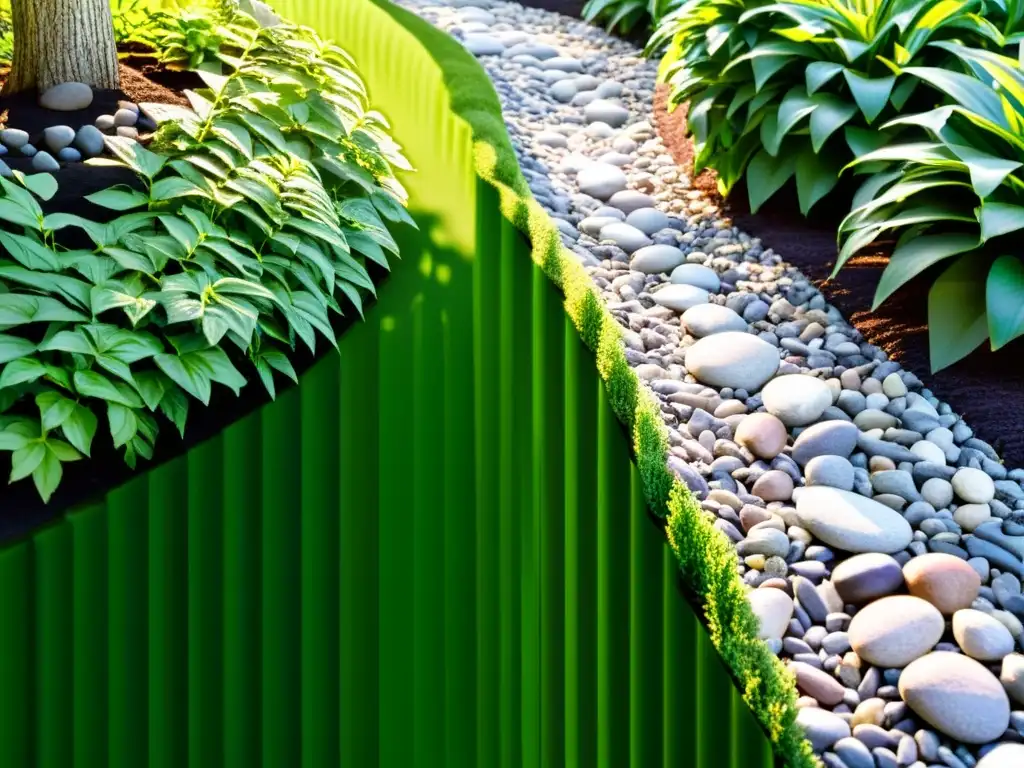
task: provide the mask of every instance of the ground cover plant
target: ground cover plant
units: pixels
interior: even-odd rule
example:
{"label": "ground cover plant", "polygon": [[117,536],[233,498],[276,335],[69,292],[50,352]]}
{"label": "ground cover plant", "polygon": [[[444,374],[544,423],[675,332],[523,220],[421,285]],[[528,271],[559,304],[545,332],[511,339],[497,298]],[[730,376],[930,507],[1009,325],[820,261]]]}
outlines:
{"label": "ground cover plant", "polygon": [[896,144],[857,159],[852,168],[884,164],[884,169],[869,177],[855,199],[854,209],[841,226],[837,271],[860,249],[881,239],[898,238],[873,300],[875,308],[911,279],[939,263],[944,267],[930,289],[928,314],[932,367],[936,370],[954,363],[988,340],[993,351],[1024,334],[1024,265],[1021,261],[1020,235],[1024,222],[1024,75],[1019,60],[987,51],[952,45],[942,45],[966,64],[966,74],[930,67],[907,69],[910,75],[947,94],[946,104],[926,112],[897,118],[894,122],[921,128],[921,140]]}
{"label": "ground cover plant", "polygon": [[[112,440],[130,466],[151,456],[163,422],[184,431],[192,399],[207,404],[215,383],[237,392],[253,377],[274,396],[276,375],[295,377],[289,357],[299,344],[315,352],[319,336],[335,344],[331,319],[343,311],[362,313],[362,297],[375,289],[365,267],[367,259],[385,266],[399,250],[387,227],[392,222],[413,223],[404,208],[405,193],[393,170],[408,167],[382,116],[368,109],[366,90],[349,56],[308,29],[285,24],[263,29],[249,16],[238,14],[218,25],[220,73],[204,66],[201,75],[207,87],[187,94],[195,112],[184,110],[162,128],[150,149],[130,140],[109,139],[110,149],[140,177],[140,188],[111,188],[89,196],[91,202],[115,213],[104,223],[67,213],[44,214],[40,204],[54,195],[60,180],[46,173],[1,180],[0,338],[0,450],[12,452],[11,483],[31,476],[40,495],[47,500],[62,479],[62,464],[89,455],[95,439]],[[87,237],[87,247],[65,247],[68,234]]]}
{"label": "ground cover plant", "polygon": [[[670,106],[689,103],[688,124],[695,140],[695,171],[714,168],[724,195],[745,175],[753,212],[794,178],[800,209],[805,214],[837,185],[841,169],[851,160],[898,138],[904,126],[890,121],[906,111],[924,111],[936,96],[906,69],[921,66],[956,67],[955,58],[935,42],[966,39],[979,46],[1001,49],[1015,41],[1022,8],[1012,0],[987,4],[974,0],[784,0],[775,3],[752,0],[691,0],[666,19],[650,41],[648,53],[670,44],[658,78],[671,86]],[[983,18],[990,4],[1001,8],[1002,28]]]}
{"label": "ground cover plant", "polygon": [[615,31],[625,35],[637,30],[644,30],[650,28],[657,28],[670,13],[680,5],[680,0],[588,0],[582,11],[582,17],[587,21],[603,24],[608,31]]}

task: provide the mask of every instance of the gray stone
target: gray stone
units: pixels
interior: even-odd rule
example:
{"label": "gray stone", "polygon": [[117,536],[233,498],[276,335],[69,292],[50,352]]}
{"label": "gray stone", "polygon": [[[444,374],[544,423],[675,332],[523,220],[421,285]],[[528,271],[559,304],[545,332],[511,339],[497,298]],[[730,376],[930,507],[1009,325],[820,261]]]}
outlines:
{"label": "gray stone", "polygon": [[799,374],[778,376],[766,384],[762,392],[762,400],[767,411],[778,417],[785,424],[790,427],[807,425],[817,420],[832,401],[832,391],[823,380],[810,376]]}
{"label": "gray stone", "polygon": [[953,489],[958,497],[969,503],[983,504],[992,500],[996,494],[993,480],[981,470],[968,467],[963,467],[957,471],[952,480]]}
{"label": "gray stone", "polygon": [[17,129],[5,129],[0,132],[0,141],[6,146],[11,149],[19,149],[27,144],[29,140],[29,134],[23,130]]}
{"label": "gray stone", "polygon": [[66,147],[70,146],[75,137],[75,132],[71,127],[64,125],[45,127],[43,140],[50,151],[57,153]]}
{"label": "gray stone", "polygon": [[807,486],[821,485],[836,488],[847,491],[852,491],[854,486],[854,469],[848,460],[839,456],[826,455],[813,458],[805,466],[805,482]]}
{"label": "gray stone", "polygon": [[687,263],[676,267],[672,272],[670,278],[672,283],[693,285],[702,288],[711,293],[717,293],[721,287],[719,277],[713,269],[697,264]]}
{"label": "gray stone", "polygon": [[875,501],[853,493],[822,486],[802,488],[796,505],[797,516],[805,528],[828,545],[853,553],[875,552],[892,553],[901,551],[909,545],[913,534],[911,527],[899,513]]}
{"label": "gray stone", "polygon": [[794,611],[794,604],[791,598],[781,590],[769,588],[751,590],[746,594],[753,613],[759,622],[759,638],[764,639],[776,639],[781,640],[787,630]]}
{"label": "gray stone", "polygon": [[138,123],[139,117],[138,111],[134,111],[127,109],[118,109],[114,115],[114,122],[115,126],[134,126]]}
{"label": "gray stone", "polygon": [[651,240],[639,230],[623,222],[615,222],[602,228],[600,236],[600,240],[610,240],[628,253],[632,253],[644,247],[652,245]]}
{"label": "gray stone", "polygon": [[492,35],[482,34],[467,34],[463,41],[463,45],[468,51],[476,56],[495,55],[500,55],[505,51],[506,47],[502,41]]}
{"label": "gray stone", "polygon": [[71,147],[65,147],[58,152],[57,159],[62,162],[79,162],[82,158],[81,154],[78,150]]}
{"label": "gray stone", "polygon": [[779,351],[767,342],[753,335],[737,331],[729,331],[701,339],[685,351],[685,367],[697,380],[710,386],[740,388],[750,392],[756,392],[774,375],[779,365]]}
{"label": "gray stone", "polygon": [[598,98],[584,107],[584,116],[588,123],[603,122],[614,128],[618,128],[625,124],[629,117],[629,111],[623,106],[613,101]]}
{"label": "gray stone", "polygon": [[709,298],[708,292],[695,286],[683,284],[669,284],[651,295],[656,303],[678,312],[682,313],[697,305],[707,303]]}
{"label": "gray stone", "polygon": [[1024,744],[1014,743],[1006,743],[998,745],[988,753],[976,764],[975,768],[1019,768],[1024,765]]}
{"label": "gray stone", "polygon": [[656,203],[654,199],[647,195],[635,190],[624,189],[614,193],[608,200],[608,206],[619,211],[627,216],[637,210],[644,208],[650,208],[654,207]]}
{"label": "gray stone", "polygon": [[942,637],[945,627],[944,620],[941,613],[927,601],[908,595],[895,595],[881,598],[865,606],[853,617],[848,631],[852,647],[859,657],[871,664],[885,668],[896,668],[903,667],[931,650]]}
{"label": "gray stone", "polygon": [[930,725],[953,739],[969,744],[983,744],[999,738],[1007,728],[1010,720],[1010,707],[1008,697],[999,680],[980,663],[960,654],[939,651],[929,654],[913,662],[902,672],[899,682],[899,691],[902,698],[915,713]]}
{"label": "gray stone", "polygon": [[94,126],[99,130],[105,132],[109,132],[113,131],[115,127],[113,115],[100,115],[95,119]]}
{"label": "gray stone", "polygon": [[79,150],[85,158],[94,157],[102,154],[105,146],[105,138],[101,131],[96,127],[92,125],[83,125],[77,132],[74,137],[73,146]]}
{"label": "gray stone", "polygon": [[685,311],[682,316],[681,321],[683,325],[690,334],[698,338],[729,331],[745,331],[747,327],[746,320],[730,309],[720,305],[706,303],[696,305]]}
{"label": "gray stone", "polygon": [[39,98],[39,104],[44,108],[57,111],[73,111],[87,108],[93,101],[94,95],[91,87],[83,83],[70,82],[56,85],[45,91]]}
{"label": "gray stone", "polygon": [[60,169],[60,165],[49,153],[40,151],[32,157],[32,166],[34,170],[42,172],[55,172]]}
{"label": "gray stone", "polygon": [[875,493],[894,494],[909,501],[920,501],[921,497],[916,488],[911,474],[900,470],[886,470],[875,472],[871,475],[871,482]]}
{"label": "gray stone", "polygon": [[856,446],[859,431],[852,423],[839,421],[827,421],[810,426],[803,430],[794,443],[792,458],[798,463],[805,466],[814,456],[831,455],[849,457]]}
{"label": "gray stone", "polygon": [[1014,641],[1010,632],[1002,623],[985,613],[972,609],[963,609],[953,614],[952,627],[954,637],[964,653],[977,660],[989,662],[998,661],[1013,651]]}
{"label": "gray stone", "polygon": [[818,707],[802,707],[797,712],[796,721],[815,750],[821,752],[829,748],[841,739],[849,737],[851,733],[849,723],[841,717]]}
{"label": "gray stone", "polygon": [[627,185],[627,178],[621,169],[615,166],[601,163],[595,163],[585,168],[578,173],[576,179],[581,192],[601,200],[607,200],[617,192],[625,189]]}
{"label": "gray stone", "polygon": [[649,236],[668,227],[670,221],[668,216],[655,208],[642,208],[633,211],[628,215],[626,221],[639,229]]}
{"label": "gray stone", "polygon": [[[634,253],[630,263],[631,269],[649,274],[656,274],[669,273],[684,262],[685,256],[679,248],[669,245],[654,244],[641,248]],[[627,218],[626,226],[631,226]]]}

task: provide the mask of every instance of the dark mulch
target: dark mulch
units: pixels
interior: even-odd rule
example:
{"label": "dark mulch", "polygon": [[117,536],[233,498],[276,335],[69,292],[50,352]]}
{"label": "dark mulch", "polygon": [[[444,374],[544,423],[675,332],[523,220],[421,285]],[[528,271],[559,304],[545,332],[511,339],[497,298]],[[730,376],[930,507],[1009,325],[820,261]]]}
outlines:
{"label": "dark mulch", "polygon": [[[115,450],[103,422],[93,442],[92,458],[64,465],[64,479],[48,505],[41,503],[31,479],[8,486],[0,482],[0,545],[25,536],[77,505],[99,498],[135,475],[124,463],[122,451]],[[35,142],[48,125],[68,124],[75,128],[94,121],[97,116],[115,112],[117,100],[185,105],[189,104],[180,91],[202,86],[196,75],[162,69],[151,59],[137,54],[123,58],[121,67],[122,89],[97,92],[90,108],[76,112],[55,112],[38,107],[35,93],[0,99],[0,113],[6,113],[7,126],[28,131]],[[261,383],[254,376],[237,397],[225,387],[215,386],[208,408],[190,399],[190,414],[184,439],[180,438],[175,427],[160,415],[160,433],[152,461],[139,461],[138,471],[149,469],[179,456],[270,401]],[[58,211],[77,214],[98,222],[108,221],[119,215],[83,200],[84,196],[120,183],[141,188],[139,178],[127,168],[65,164],[56,175],[60,192],[42,207],[47,214]],[[292,360],[299,376],[332,348],[320,338],[316,356],[301,344]],[[61,243],[72,248],[91,248],[83,234],[73,227],[62,231]],[[335,319],[334,330],[340,336],[358,317],[352,310],[344,317]],[[374,283],[379,285],[386,279],[387,271],[373,263],[367,266]],[[31,173],[30,159],[5,157],[5,161],[12,167]],[[279,395],[293,385],[285,377],[275,377]],[[366,299],[367,308],[375,301]]]}
{"label": "dark mulch", "polygon": [[[738,184],[726,204],[718,196],[712,174],[706,172],[699,177],[697,185],[717,198],[737,226],[759,239],[807,275],[865,338],[920,377],[936,396],[950,403],[971,425],[981,438],[993,444],[1010,464],[1020,465],[1024,460],[1024,343],[1017,340],[995,354],[983,347],[956,364],[935,374],[930,374],[927,326],[927,293],[935,271],[928,272],[904,287],[872,314],[870,308],[878,280],[888,261],[883,252],[852,259],[834,280],[827,280],[836,260],[836,225],[848,208],[847,190],[842,190],[805,218],[799,214],[792,189],[772,200],[756,214],[749,213],[746,189]],[[667,86],[661,85],[655,92],[655,122],[660,136],[679,165],[691,170],[694,150],[685,130],[685,109],[666,112]]]}
{"label": "dark mulch", "polygon": [[[583,9],[586,4],[586,0],[519,0],[520,4],[526,7],[554,12],[573,18],[582,19]],[[626,40],[641,48],[645,46],[650,35],[650,31],[642,27],[638,27],[625,34],[612,31],[613,35],[621,39]]]}

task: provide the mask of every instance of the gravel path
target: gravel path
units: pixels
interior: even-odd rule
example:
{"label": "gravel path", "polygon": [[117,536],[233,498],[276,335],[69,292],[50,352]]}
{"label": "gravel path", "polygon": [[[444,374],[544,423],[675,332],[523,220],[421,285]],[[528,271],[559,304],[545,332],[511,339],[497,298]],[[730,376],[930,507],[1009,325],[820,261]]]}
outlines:
{"label": "gravel path", "polygon": [[425,0],[402,0],[404,5],[455,36],[478,57],[496,85],[521,166],[534,192],[588,271],[621,324],[628,360],[659,399],[670,437],[669,467],[692,489],[717,527],[736,544],[739,569],[766,641],[793,669],[801,695],[799,721],[828,768],[1021,768],[1024,760],[1024,595],[1024,470],[1008,470],[948,404],[937,401],[918,379],[864,340],[799,272],[736,228],[695,189],[655,135],[651,113],[656,63],[642,60],[635,48],[577,20],[494,0],[455,0],[446,6]]}

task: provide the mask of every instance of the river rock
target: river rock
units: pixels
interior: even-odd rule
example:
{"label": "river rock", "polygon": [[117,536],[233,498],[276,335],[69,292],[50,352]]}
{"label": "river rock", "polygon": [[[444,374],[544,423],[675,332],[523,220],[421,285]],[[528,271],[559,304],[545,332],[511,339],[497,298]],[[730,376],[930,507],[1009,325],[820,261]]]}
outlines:
{"label": "river rock", "polygon": [[64,125],[45,127],[43,141],[52,153],[58,153],[66,147],[70,146],[75,137],[75,132],[71,127]]}
{"label": "river rock", "polygon": [[903,569],[903,575],[908,587],[910,594],[929,602],[945,615],[951,615],[960,610],[970,607],[978,595],[981,584],[980,576],[967,562],[954,555],[935,552],[921,555],[908,561]]}
{"label": "river rock", "polygon": [[73,146],[79,150],[84,157],[90,158],[102,154],[105,146],[105,139],[103,134],[98,128],[93,125],[84,125],[79,129],[75,135]]}
{"label": "river rock", "polygon": [[28,133],[23,130],[17,129],[4,129],[0,131],[0,141],[7,147],[11,149],[20,149],[28,143],[30,137]]}
{"label": "river rock", "polygon": [[903,550],[911,543],[913,532],[906,520],[896,511],[866,497],[850,492],[822,486],[814,486],[802,489],[796,504],[797,516],[805,528],[828,545],[852,553],[872,552],[893,553]]}
{"label": "river rock", "polygon": [[92,88],[87,84],[75,82],[57,84],[45,91],[39,98],[39,103],[43,108],[58,111],[73,111],[87,108],[92,103],[94,96]]}
{"label": "river rock", "polygon": [[771,470],[761,475],[755,482],[751,490],[752,493],[767,502],[789,500],[792,496],[794,488],[794,482],[790,475],[780,470]]}
{"label": "river rock", "polygon": [[942,615],[928,602],[909,595],[895,595],[882,598],[865,606],[851,620],[848,632],[852,647],[859,657],[871,664],[886,668],[900,668],[929,652],[942,637],[945,627]]}
{"label": "river rock", "polygon": [[834,455],[846,458],[850,456],[856,446],[859,430],[850,421],[830,420],[806,427],[794,442],[792,457],[798,464],[805,465],[814,456]]}
{"label": "river rock", "polygon": [[915,660],[902,671],[898,683],[899,692],[905,703],[919,716],[933,727],[955,740],[969,744],[983,744],[999,738],[1010,724],[1010,707],[1008,697],[999,680],[980,663],[961,654],[939,651]]}
{"label": "river rock", "polygon": [[817,420],[832,402],[832,392],[824,380],[801,374],[790,374],[776,377],[765,386],[762,393],[763,402],[767,411],[777,416],[789,427],[804,426]]}
{"label": "river rock", "polygon": [[32,158],[31,164],[33,169],[40,172],[54,172],[59,171],[60,166],[56,159],[52,157],[49,153],[40,151],[36,153]]}
{"label": "river rock", "polygon": [[1024,656],[1019,653],[1010,653],[1003,658],[1001,670],[1000,680],[1010,697],[1019,704],[1024,704]]}
{"label": "river rock", "polygon": [[759,623],[759,638],[766,640],[781,640],[787,630],[794,613],[794,602],[783,590],[768,588],[751,590],[747,595],[752,610]]}
{"label": "river rock", "polygon": [[654,301],[660,305],[681,313],[685,312],[693,307],[707,303],[709,296],[707,291],[692,285],[682,284],[669,284],[652,294]]}
{"label": "river rock", "polygon": [[789,666],[795,674],[797,687],[805,693],[826,706],[834,706],[843,701],[845,690],[844,686],[834,677],[823,671],[803,662],[792,662]]}
{"label": "river rock", "polygon": [[956,510],[953,517],[955,522],[966,532],[972,532],[979,526],[993,519],[990,506],[987,504],[962,504]]}
{"label": "river rock", "polygon": [[652,244],[651,240],[641,231],[623,222],[614,222],[601,228],[600,240],[610,240],[628,253],[632,253],[644,247]]}
{"label": "river rock", "polygon": [[981,504],[989,503],[994,497],[995,489],[993,480],[982,470],[969,467],[963,467],[956,472],[951,481],[956,495],[967,503]]}
{"label": "river rock", "polygon": [[625,174],[619,167],[603,163],[595,163],[580,171],[576,176],[577,183],[582,193],[603,201],[607,200],[615,193],[626,188],[628,182]]}
{"label": "river rock", "polygon": [[961,648],[967,655],[980,661],[998,661],[1014,650],[1014,640],[1008,629],[996,619],[981,611],[972,609],[962,609],[952,615],[952,628],[954,637]]}
{"label": "river rock", "polygon": [[882,597],[892,594],[902,588],[904,581],[903,572],[898,561],[889,555],[880,553],[856,554],[835,566],[830,580],[845,603],[861,605]]}
{"label": "river rock", "polygon": [[[760,412],[745,416],[736,429],[735,434],[735,441],[749,450],[757,457],[769,461],[783,451],[788,438],[788,434],[784,424],[776,417],[767,413]],[[690,310],[684,315],[684,319],[689,312],[694,310]]]}
{"label": "river rock", "polygon": [[717,293],[721,287],[720,280],[716,272],[711,268],[698,264],[686,263],[678,266],[672,271],[670,279],[672,283],[679,283],[693,285],[704,289],[711,293]]}
{"label": "river rock", "polygon": [[743,332],[729,331],[700,339],[685,352],[685,368],[700,382],[715,387],[742,388],[752,393],[758,391],[777,371],[780,361],[778,349],[759,337]]}
{"label": "river rock", "polygon": [[123,108],[117,110],[114,114],[114,122],[115,126],[134,126],[138,123],[139,117],[139,112]]}
{"label": "river rock", "polygon": [[613,194],[608,201],[608,205],[620,211],[627,216],[640,208],[650,208],[656,206],[656,201],[648,195],[636,190],[630,189],[624,189]]}
{"label": "river rock", "polygon": [[826,455],[813,458],[806,465],[804,470],[806,486],[826,486],[848,491],[852,491],[854,487],[854,469],[849,460],[839,456]]}
{"label": "river rock", "polygon": [[[685,256],[679,248],[671,245],[656,244],[643,247],[636,251],[631,258],[630,265],[631,269],[649,274],[655,274],[668,273],[685,261]],[[627,225],[632,226],[627,220]]]}
{"label": "river rock", "polygon": [[1024,764],[1024,744],[1014,743],[1004,743],[997,746],[989,752],[976,764],[975,768],[1021,768]]}
{"label": "river rock", "polygon": [[809,706],[798,709],[796,718],[796,722],[801,728],[815,751],[822,752],[830,747],[838,741],[851,735],[850,725],[841,717],[818,707]]}
{"label": "river rock", "polygon": [[745,331],[747,327],[746,321],[738,314],[725,306],[707,303],[694,306],[689,309],[683,314],[681,321],[688,332],[696,338],[701,338],[717,333],[729,331]]}
{"label": "river rock", "polygon": [[649,236],[663,229],[669,227],[671,221],[667,215],[655,208],[641,208],[633,211],[626,217],[626,222],[642,231]]}
{"label": "river rock", "polygon": [[629,119],[629,111],[619,103],[605,99],[595,99],[584,107],[584,117],[588,123],[601,122],[605,123],[613,128],[621,127]]}

